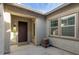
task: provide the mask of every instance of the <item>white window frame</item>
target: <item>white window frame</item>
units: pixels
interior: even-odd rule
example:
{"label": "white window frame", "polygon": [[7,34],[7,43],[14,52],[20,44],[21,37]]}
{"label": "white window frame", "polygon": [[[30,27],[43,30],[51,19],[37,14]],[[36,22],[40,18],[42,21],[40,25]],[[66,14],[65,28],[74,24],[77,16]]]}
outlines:
{"label": "white window frame", "polygon": [[[70,27],[70,26],[74,26],[74,36],[73,37],[76,38],[76,14],[67,15],[67,16],[61,17],[61,22],[62,20],[66,20],[68,18],[73,16],[75,17],[75,20],[74,20],[75,21],[75,24],[74,25],[66,25],[66,26],[63,26],[61,25],[61,29],[62,27]],[[72,36],[64,36],[64,35],[60,35],[65,37],[72,37]],[[61,34],[62,34],[62,30],[61,30]],[[62,24],[62,23],[61,23]]]}

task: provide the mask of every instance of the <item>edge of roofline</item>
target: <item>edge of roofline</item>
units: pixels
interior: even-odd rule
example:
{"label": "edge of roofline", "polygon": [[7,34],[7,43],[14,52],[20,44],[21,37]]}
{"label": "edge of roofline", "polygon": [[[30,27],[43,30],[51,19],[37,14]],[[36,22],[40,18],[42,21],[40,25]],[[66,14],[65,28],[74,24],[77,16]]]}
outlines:
{"label": "edge of roofline", "polygon": [[[45,14],[39,11],[35,10],[32,9],[24,6],[20,4],[14,3],[9,3],[8,5],[16,6],[17,7],[28,10],[41,15],[45,15]],[[6,4],[7,4],[7,3],[6,2]]]}
{"label": "edge of roofline", "polygon": [[64,7],[72,3],[65,3],[61,5],[50,11],[45,14],[46,15],[48,15]]}
{"label": "edge of roofline", "polygon": [[[24,6],[20,4],[14,3],[10,3],[7,5],[11,5],[14,6],[28,10],[36,13],[42,15],[46,16],[62,8],[70,4],[72,3],[64,3],[52,10],[46,13],[43,13],[39,11],[35,10],[32,9]],[[6,2],[6,4],[7,4],[7,3]]]}

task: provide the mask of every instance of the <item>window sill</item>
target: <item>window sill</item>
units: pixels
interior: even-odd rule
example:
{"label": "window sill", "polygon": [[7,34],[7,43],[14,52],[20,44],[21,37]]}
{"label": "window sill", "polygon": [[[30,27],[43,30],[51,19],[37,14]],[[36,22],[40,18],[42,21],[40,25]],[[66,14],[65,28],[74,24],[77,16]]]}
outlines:
{"label": "window sill", "polygon": [[56,38],[67,39],[68,40],[79,41],[79,38],[72,37],[64,36],[56,36],[58,35],[55,36],[51,35],[53,36],[47,36],[50,37],[54,38],[52,37]]}

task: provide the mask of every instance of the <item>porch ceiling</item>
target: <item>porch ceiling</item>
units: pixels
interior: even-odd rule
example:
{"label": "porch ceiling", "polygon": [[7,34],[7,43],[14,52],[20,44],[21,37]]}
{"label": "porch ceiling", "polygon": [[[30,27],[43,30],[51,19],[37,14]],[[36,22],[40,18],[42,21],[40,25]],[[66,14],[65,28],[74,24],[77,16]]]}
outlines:
{"label": "porch ceiling", "polygon": [[25,17],[31,19],[35,19],[36,17],[28,15],[18,13],[14,12],[10,12],[11,14],[17,16],[21,17]]}

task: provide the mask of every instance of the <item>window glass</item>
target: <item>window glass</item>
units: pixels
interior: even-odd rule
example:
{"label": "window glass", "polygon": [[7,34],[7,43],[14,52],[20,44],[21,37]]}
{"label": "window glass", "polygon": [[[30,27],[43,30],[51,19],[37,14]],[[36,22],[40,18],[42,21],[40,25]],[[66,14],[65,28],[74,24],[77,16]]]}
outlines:
{"label": "window glass", "polygon": [[68,25],[74,25],[75,21],[74,22],[75,17],[74,16],[69,18],[68,19]]}
{"label": "window glass", "polygon": [[67,25],[67,20],[62,20],[62,22],[63,26]]}
{"label": "window glass", "polygon": [[58,21],[56,20],[53,21],[52,19],[51,23],[51,27],[59,26],[58,25]]}
{"label": "window glass", "polygon": [[65,36],[74,36],[74,26],[69,26],[71,27],[62,27],[62,35]]}
{"label": "window glass", "polygon": [[62,36],[73,36],[74,38],[75,31],[75,27],[74,29],[75,25],[74,27],[75,23],[75,16],[70,16],[72,17],[68,17],[66,18],[61,20],[62,33]]}
{"label": "window glass", "polygon": [[51,22],[50,31],[51,29],[50,34],[53,35],[58,35],[58,20],[51,20],[50,24]]}
{"label": "window glass", "polygon": [[58,28],[51,28],[51,35],[58,35]]}

